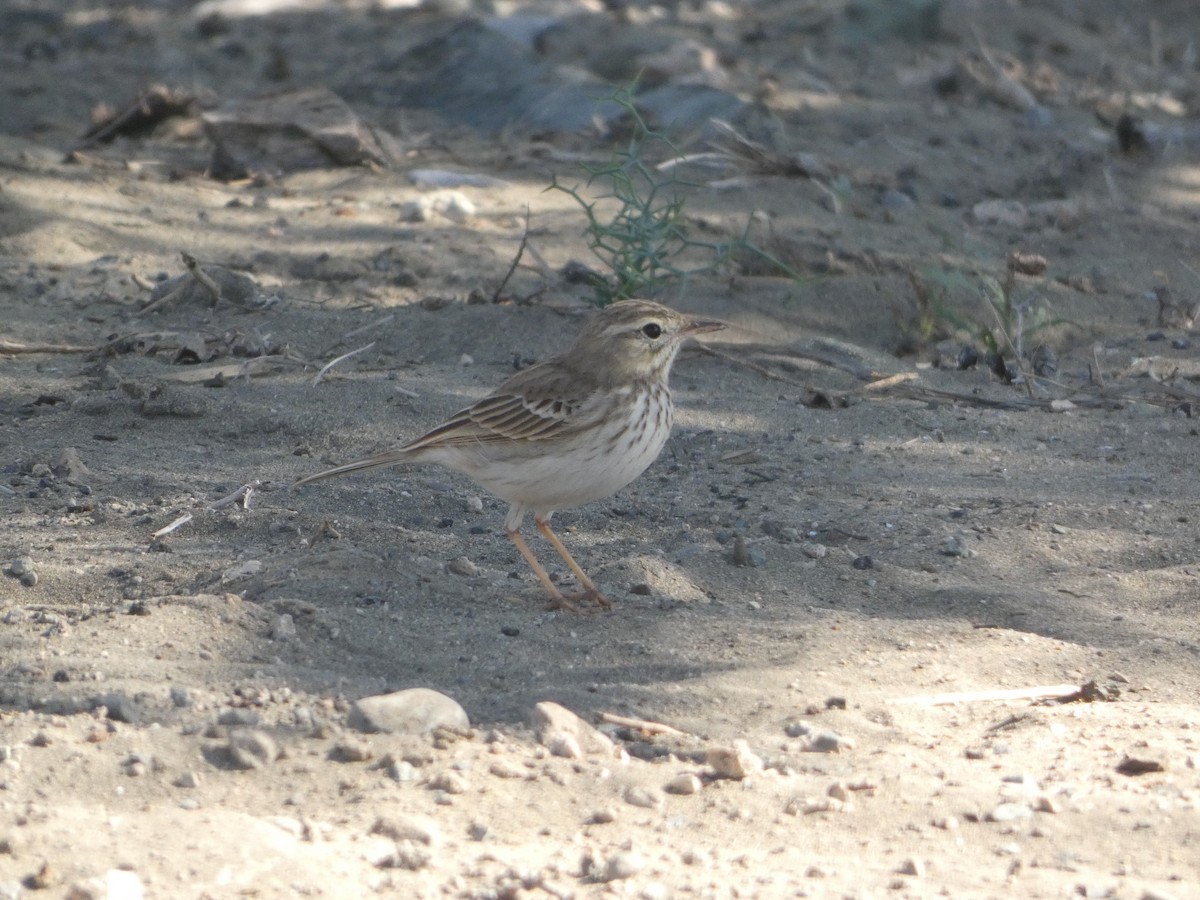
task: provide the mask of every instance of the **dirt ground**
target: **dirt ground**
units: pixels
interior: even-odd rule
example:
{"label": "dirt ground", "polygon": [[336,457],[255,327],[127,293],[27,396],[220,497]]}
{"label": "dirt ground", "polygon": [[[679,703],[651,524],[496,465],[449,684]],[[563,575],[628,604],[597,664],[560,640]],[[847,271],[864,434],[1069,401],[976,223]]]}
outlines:
{"label": "dirt ground", "polygon": [[[732,323],[675,365],[676,433],[660,461],[616,498],[556,516],[565,539],[615,604],[591,615],[552,612],[501,529],[505,506],[452,472],[406,468],[286,490],[291,480],[415,436],[526,364],[565,349],[588,313],[589,289],[558,274],[570,260],[591,264],[580,206],[548,183],[574,183],[625,139],[620,129],[474,131],[443,110],[393,104],[384,83],[413,33],[464,12],[311,2],[267,16],[201,16],[187,2],[0,3],[0,863],[0,897],[362,897],[1200,897],[1200,519],[1196,510],[1200,145],[1192,120],[1200,94],[1200,9],[1190,2],[945,2],[934,34],[871,18],[872,3],[496,6],[487,15],[542,15],[564,27],[539,49],[551,62],[613,78],[662,53],[661,84],[699,79],[748,103],[775,164],[686,172],[685,215],[693,235],[723,241],[742,233],[805,276],[799,281],[744,257],[657,299]],[[194,114],[71,156],[99,103],[119,110],[152,83],[222,100],[326,85],[392,142],[393,162],[218,180],[208,175],[212,147]],[[473,727],[424,735],[358,734],[348,720],[352,700],[413,687],[434,688],[462,704]],[[212,303],[200,288],[145,310],[157,282],[187,273],[179,253],[254,277],[254,297]],[[414,168],[486,175],[500,181],[454,187],[469,203],[413,222]],[[602,728],[616,745],[542,743],[532,708],[549,699]],[[1007,326],[1026,356],[998,340],[1017,381],[954,360]],[[1092,683],[1086,700],[997,699],[996,692]],[[711,152],[714,133],[704,120],[672,133],[682,153]],[[1122,153],[1114,135],[1119,115],[1133,114],[1149,146]],[[602,722],[605,713],[667,725],[681,733]],[[989,303],[1004,283],[1019,317]],[[720,765],[740,745],[745,772]],[[570,574],[537,542],[556,578]]]}

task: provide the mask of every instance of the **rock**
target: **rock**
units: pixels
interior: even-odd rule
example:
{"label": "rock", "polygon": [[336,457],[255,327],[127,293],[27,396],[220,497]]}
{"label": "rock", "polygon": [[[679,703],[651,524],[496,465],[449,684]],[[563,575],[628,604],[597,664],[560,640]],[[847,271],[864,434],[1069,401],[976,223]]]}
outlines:
{"label": "rock", "polygon": [[175,779],[173,783],[174,786],[185,789],[191,789],[199,787],[201,780],[199,774],[193,771],[187,771]]}
{"label": "rock", "polygon": [[370,834],[382,835],[396,841],[412,841],[431,847],[439,846],[442,840],[440,828],[432,818],[417,814],[400,814],[396,815],[378,817],[370,828]]}
{"label": "rock", "polygon": [[646,859],[634,851],[623,851],[608,859],[604,868],[601,880],[607,882],[628,879],[639,873],[646,865]]}
{"label": "rock", "polygon": [[631,805],[641,808],[658,810],[663,808],[665,804],[665,798],[658,791],[637,786],[628,786],[624,793],[624,800]]}
{"label": "rock", "polygon": [[668,793],[679,795],[690,795],[698,793],[702,789],[703,785],[701,780],[697,775],[690,773],[683,773],[674,777],[665,785],[664,790]]}
{"label": "rock", "polygon": [[272,624],[269,635],[272,640],[283,642],[287,642],[296,638],[297,634],[297,630],[294,619],[290,614],[285,613],[278,616]]}
{"label": "rock", "polygon": [[20,578],[26,574],[35,572],[33,557],[23,556],[12,560],[8,567],[8,573],[14,577]]}
{"label": "rock", "polygon": [[463,730],[470,728],[469,718],[461,706],[450,697],[428,688],[415,688],[382,695],[378,695],[359,699],[352,704],[348,719],[349,726],[359,731],[395,734],[424,734],[442,727]]}
{"label": "rock", "polygon": [[212,170],[217,178],[241,178],[254,171],[289,172],[304,169],[325,169],[331,165],[354,166],[370,163],[386,166],[390,159],[384,147],[341,98],[326,88],[304,90],[228,102],[217,109],[203,113],[201,117],[206,135],[214,146]]}
{"label": "rock", "polygon": [[67,900],[142,900],[145,894],[143,885],[136,873],[121,869],[110,869],[101,877],[90,878],[73,883],[66,894]]}
{"label": "rock", "polygon": [[742,779],[762,772],[764,768],[763,760],[751,751],[746,741],[740,739],[735,741],[732,748],[711,748],[706,755],[706,761],[714,770],[719,777],[737,779]]}
{"label": "rock", "polygon": [[584,753],[575,735],[559,732],[550,735],[544,740],[544,744],[554,756],[569,759],[583,759]]}
{"label": "rock", "polygon": [[57,477],[73,481],[79,481],[92,473],[82,461],[78,449],[71,447],[63,449],[50,468]]}
{"label": "rock", "polygon": [[916,877],[923,877],[926,873],[926,867],[923,861],[914,858],[910,858],[903,861],[897,869],[898,874]]}
{"label": "rock", "polygon": [[346,738],[337,742],[332,749],[331,757],[342,762],[364,762],[374,757],[374,750],[367,741],[353,738]]}
{"label": "rock", "polygon": [[984,820],[996,823],[1018,821],[1032,817],[1033,811],[1029,806],[1015,803],[1002,803],[986,813]]}
{"label": "rock", "polygon": [[580,755],[596,753],[610,758],[620,755],[612,740],[569,710],[553,702],[543,701],[535,705],[533,716],[534,724],[539,732],[539,741],[556,755],[574,758],[567,752],[558,752],[565,749],[571,749],[569,738],[574,741]]}
{"label": "rock", "polygon": [[825,753],[832,753],[839,752],[843,749],[853,749],[854,743],[851,739],[843,737],[833,732],[827,731],[822,731],[813,734],[803,748],[806,752]]}
{"label": "rock", "polygon": [[506,779],[521,779],[526,777],[528,770],[507,759],[499,759],[492,762],[489,768],[489,772],[498,777]]}
{"label": "rock", "polygon": [[195,702],[194,698],[189,689],[177,685],[171,687],[169,693],[172,704],[177,708],[183,708],[192,706]]}
{"label": "rock", "polygon": [[429,780],[428,787],[433,790],[437,790],[452,795],[460,795],[466,793],[469,787],[467,780],[462,774],[454,771],[449,771],[438,774]]}
{"label": "rock", "polygon": [[113,721],[135,724],[140,720],[140,714],[137,704],[129,697],[123,693],[113,692],[94,699],[92,708],[104,707],[107,711],[107,718]]}
{"label": "rock", "polygon": [[230,758],[237,767],[244,769],[260,769],[274,762],[279,757],[279,750],[274,740],[264,732],[250,729],[236,729],[229,736],[227,747]]}
{"label": "rock", "polygon": [[465,577],[473,577],[479,575],[479,567],[466,556],[461,556],[452,560],[446,564],[446,568],[449,573]]}
{"label": "rock", "polygon": [[218,716],[217,723],[222,726],[245,727],[253,727],[259,725],[260,717],[256,711],[245,707],[235,707],[222,711]]}

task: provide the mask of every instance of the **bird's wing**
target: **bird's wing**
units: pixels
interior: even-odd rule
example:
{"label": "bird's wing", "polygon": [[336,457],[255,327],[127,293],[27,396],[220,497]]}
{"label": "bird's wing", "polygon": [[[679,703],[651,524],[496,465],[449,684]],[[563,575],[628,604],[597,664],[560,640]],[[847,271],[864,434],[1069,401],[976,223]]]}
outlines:
{"label": "bird's wing", "polygon": [[576,382],[573,386],[555,367],[543,365],[530,368],[509,379],[499,390],[454,415],[446,422],[406,446],[406,450],[424,449],[433,446],[517,439],[531,441],[554,439],[572,431],[584,424],[582,412],[591,393]]}

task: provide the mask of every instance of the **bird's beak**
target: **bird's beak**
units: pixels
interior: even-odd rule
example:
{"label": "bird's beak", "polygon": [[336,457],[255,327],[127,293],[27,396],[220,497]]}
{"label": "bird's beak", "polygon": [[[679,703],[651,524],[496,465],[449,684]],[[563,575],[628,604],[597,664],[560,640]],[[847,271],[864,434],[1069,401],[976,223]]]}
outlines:
{"label": "bird's beak", "polygon": [[690,320],[686,326],[682,329],[682,334],[686,336],[693,336],[699,334],[722,330],[729,326],[725,322],[718,320]]}

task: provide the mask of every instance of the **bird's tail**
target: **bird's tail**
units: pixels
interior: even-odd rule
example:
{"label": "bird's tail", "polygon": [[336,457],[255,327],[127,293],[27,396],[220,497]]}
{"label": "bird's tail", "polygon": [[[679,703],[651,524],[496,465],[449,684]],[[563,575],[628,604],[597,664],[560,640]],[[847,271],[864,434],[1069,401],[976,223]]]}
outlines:
{"label": "bird's tail", "polygon": [[361,460],[326,470],[302,478],[291,484],[294,488],[335,476],[344,474],[364,471],[396,465],[411,460],[413,456],[412,451],[405,449],[397,449],[378,454]]}

